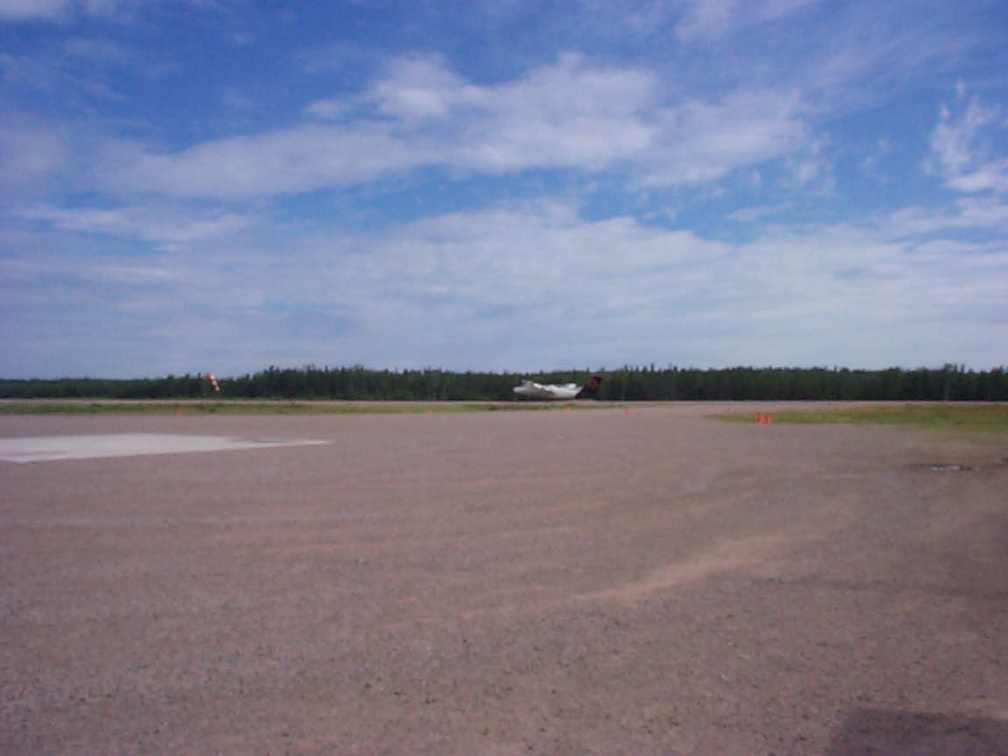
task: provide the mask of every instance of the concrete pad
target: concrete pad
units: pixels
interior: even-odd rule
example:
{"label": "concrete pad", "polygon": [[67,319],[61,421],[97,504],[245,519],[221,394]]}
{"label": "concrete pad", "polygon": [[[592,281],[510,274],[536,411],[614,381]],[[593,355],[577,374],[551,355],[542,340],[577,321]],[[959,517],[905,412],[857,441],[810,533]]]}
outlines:
{"label": "concrete pad", "polygon": [[236,450],[284,446],[298,446],[323,444],[328,442],[319,440],[264,438],[252,438],[144,433],[115,434],[14,438],[0,439],[0,460],[18,463],[80,459]]}

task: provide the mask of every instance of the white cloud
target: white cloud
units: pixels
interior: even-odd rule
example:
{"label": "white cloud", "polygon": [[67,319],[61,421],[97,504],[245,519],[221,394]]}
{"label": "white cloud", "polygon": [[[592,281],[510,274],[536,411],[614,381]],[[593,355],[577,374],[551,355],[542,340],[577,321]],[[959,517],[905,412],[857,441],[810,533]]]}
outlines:
{"label": "white cloud", "polygon": [[994,229],[1008,235],[1008,202],[994,197],[971,197],[958,200],[956,204],[959,211],[956,223],[970,227]]}
{"label": "white cloud", "polygon": [[[523,78],[491,86],[478,86],[465,81],[436,58],[415,58],[393,61],[386,73],[364,94],[364,103],[373,106],[390,131],[411,144],[423,146],[424,161],[458,170],[495,173],[517,171],[531,168],[576,167],[591,171],[604,170],[618,161],[639,155],[651,142],[654,126],[648,122],[648,113],[656,108],[656,79],[646,72],[592,66],[578,56],[566,55],[554,65],[535,70]],[[309,106],[310,113],[324,117],[344,116],[350,107],[344,102],[323,99]]]}
{"label": "white cloud", "polygon": [[[241,218],[207,213],[173,236],[169,226],[183,208],[106,211],[38,211],[56,227],[41,254],[15,239],[0,266],[4,302],[25,320],[50,322],[51,301],[61,301],[60,322],[80,324],[79,345],[64,345],[65,366],[102,352],[126,374],[158,374],[209,361],[224,375],[276,365],[365,363],[378,366],[508,369],[657,363],[686,365],[819,364],[877,367],[955,362],[985,367],[1004,361],[997,344],[970,336],[1008,327],[1003,281],[1008,280],[1008,250],[1002,242],[961,241],[954,233],[960,222],[1005,229],[1005,207],[970,197],[962,207],[962,217],[940,218],[942,225],[916,226],[910,214],[872,223],[768,228],[744,245],[712,241],[690,231],[653,227],[626,216],[587,222],[573,205],[548,201],[501,206],[428,218],[390,229],[349,234],[244,226]],[[107,232],[130,238],[160,239],[159,250],[140,256],[122,254],[121,245],[88,234]],[[129,331],[107,340],[96,324],[123,314],[132,319]],[[135,363],[120,364],[125,351]]]}
{"label": "white cloud", "polygon": [[7,20],[18,21],[32,19],[56,20],[62,18],[73,6],[73,0],[0,0],[0,20]]}
{"label": "white cloud", "polygon": [[305,113],[311,117],[321,120],[326,121],[338,120],[352,113],[352,109],[349,104],[337,98],[331,98],[314,101],[305,107]]}
{"label": "white cloud", "polygon": [[650,122],[655,106],[656,82],[650,74],[638,71],[590,67],[577,56],[565,56],[554,66],[537,70],[524,79],[497,87],[484,93],[484,110],[463,129],[464,143],[458,154],[461,162],[484,170],[506,171],[546,167],[576,167],[591,171],[603,170],[623,161],[640,157],[655,138],[655,126]]}
{"label": "white cloud", "polygon": [[[323,119],[340,118],[338,125],[311,123],[278,131],[205,142],[178,153],[157,153],[133,144],[112,144],[99,157],[104,184],[109,191],[128,190],[197,197],[245,197],[277,195],[370,181],[389,174],[426,166],[438,166],[458,171],[499,173],[535,168],[576,167],[591,171],[604,170],[619,161],[642,155],[651,140],[652,128],[639,112],[650,103],[654,81],[641,72],[590,68],[577,57],[566,57],[556,65],[536,71],[524,79],[492,87],[471,86],[433,61],[404,61],[392,67],[389,75],[376,83],[356,106],[336,100],[318,100],[307,107],[308,114]],[[373,112],[361,111],[361,106],[374,106]]]}
{"label": "white cloud", "polygon": [[182,197],[240,198],[306,192],[322,188],[372,180],[391,171],[422,165],[425,161],[424,153],[389,134],[381,124],[363,125],[348,129],[308,125],[265,134],[236,137],[202,143],[180,153],[170,154],[152,153],[130,144],[111,144],[102,152],[100,178],[109,193],[133,192],[158,193]]}
{"label": "white cloud", "polygon": [[535,70],[522,78],[490,86],[475,86],[448,70],[436,59],[399,60],[357,100],[324,99],[308,104],[306,111],[315,121],[281,130],[200,143],[178,153],[158,153],[138,145],[118,144],[101,153],[101,170],[108,191],[128,190],[196,197],[247,197],[289,194],[370,181],[424,167],[438,167],[454,173],[496,175],[541,169],[576,169],[590,174],[613,170],[639,175],[650,184],[690,184],[716,180],[736,170],[781,157],[803,146],[807,136],[799,96],[793,92],[733,92],[712,102],[687,98],[671,104],[661,103],[658,79],[645,71],[593,66],[579,56],[563,56],[556,64]]}
{"label": "white cloud", "polygon": [[486,100],[486,90],[468,84],[456,74],[448,70],[439,58],[408,58],[393,61],[384,77],[373,85],[368,96],[377,106],[382,113],[398,120],[406,122],[448,118],[459,108],[468,104],[477,106]]}
{"label": "white cloud", "polygon": [[795,209],[792,203],[781,203],[773,205],[763,205],[744,207],[727,215],[726,219],[742,223],[762,222],[769,218],[779,217]]}
{"label": "white cloud", "polygon": [[1004,194],[1008,193],[1008,158],[999,160],[993,160],[977,166],[971,172],[950,176],[948,185],[961,192],[972,193],[990,190],[994,192]]}
{"label": "white cloud", "polygon": [[[1005,255],[964,260],[958,250],[934,251],[925,259],[906,245],[889,242],[861,229],[841,227],[799,233],[779,231],[739,248],[704,240],[691,233],[650,228],[626,218],[590,223],[580,220],[570,207],[547,205],[456,215],[420,222],[373,241],[369,253],[342,260],[325,282],[298,296],[324,301],[327,283],[343,296],[338,300],[358,316],[363,331],[380,341],[382,334],[408,332],[405,341],[425,345],[425,333],[451,332],[472,355],[492,351],[486,331],[520,334],[520,341],[588,359],[594,349],[631,363],[656,353],[673,358],[682,340],[688,343],[695,360],[781,361],[796,350],[791,339],[796,330],[829,342],[833,331],[857,333],[869,339],[879,327],[918,329],[923,321],[931,326],[970,301],[977,306],[997,301],[988,276],[1006,268]],[[763,355],[744,345],[762,343]],[[810,361],[813,352],[799,348]]]}
{"label": "white cloud", "polygon": [[[844,225],[770,229],[748,244],[733,245],[707,240],[691,232],[650,227],[626,217],[588,223],[569,205],[549,203],[495,208],[428,219],[366,238],[320,238],[287,254],[284,274],[269,279],[269,297],[323,303],[351,315],[355,328],[338,342],[340,353],[371,364],[520,368],[597,364],[599,354],[616,364],[657,361],[681,364],[842,364],[873,367],[953,359],[971,364],[996,364],[997,348],[973,344],[967,354],[950,324],[964,319],[1008,324],[1002,281],[1008,276],[1008,251],[1003,246],[946,240],[941,245],[921,237],[894,239],[885,227]],[[543,361],[531,365],[529,354]]]}
{"label": "white cloud", "polygon": [[795,92],[733,92],[716,103],[689,102],[668,110],[660,144],[653,152],[646,182],[654,184],[689,184],[716,180],[736,170],[785,156],[804,147],[807,140],[807,127],[802,117],[800,97]]}
{"label": "white cloud", "polygon": [[16,22],[35,21],[65,22],[79,17],[118,18],[131,18],[137,13],[156,6],[174,3],[200,7],[212,7],[224,4],[228,0],[0,0],[0,21]]}
{"label": "white cloud", "polygon": [[749,27],[777,20],[803,8],[820,2],[820,0],[686,0],[681,3],[682,15],[676,30],[677,37],[683,41],[694,42],[727,37]]}
{"label": "white cloud", "polygon": [[942,108],[939,121],[931,135],[931,149],[942,170],[948,174],[959,175],[975,161],[973,144],[978,132],[993,120],[993,113],[979,105],[975,100],[971,100],[962,114],[954,118],[948,106]]}
{"label": "white cloud", "polygon": [[975,99],[966,100],[965,88],[959,85],[956,105],[943,107],[938,122],[931,134],[930,143],[932,159],[928,167],[943,176],[950,187],[964,193],[991,191],[998,193],[1008,193],[1008,158],[999,157],[996,144],[1004,144],[1006,126],[998,112],[982,105]]}
{"label": "white cloud", "polygon": [[148,205],[144,206],[106,208],[80,207],[71,208],[37,207],[24,209],[17,213],[19,217],[29,220],[45,222],[64,230],[147,241],[167,250],[187,244],[231,235],[250,226],[253,222],[249,217],[233,213],[178,206]]}

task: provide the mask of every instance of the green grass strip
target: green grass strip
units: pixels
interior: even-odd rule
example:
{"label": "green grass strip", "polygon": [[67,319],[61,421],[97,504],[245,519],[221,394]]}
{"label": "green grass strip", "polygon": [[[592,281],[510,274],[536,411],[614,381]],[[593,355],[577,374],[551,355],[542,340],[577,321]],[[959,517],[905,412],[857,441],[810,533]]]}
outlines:
{"label": "green grass strip", "polygon": [[569,409],[586,409],[604,405],[587,403],[467,402],[397,402],[253,401],[199,401],[181,402],[169,400],[107,401],[81,400],[9,400],[0,402],[0,415],[163,415],[168,414],[199,415],[321,415],[392,414],[436,414],[478,412],[543,411]]}
{"label": "green grass strip", "polygon": [[920,429],[995,432],[1008,432],[1008,404],[982,404],[929,403],[923,404],[889,405],[860,405],[848,407],[832,407],[820,409],[776,410],[754,409],[750,411],[736,411],[712,416],[718,419],[731,422],[755,423],[759,414],[772,416],[772,423],[789,424],[846,424],[900,426]]}

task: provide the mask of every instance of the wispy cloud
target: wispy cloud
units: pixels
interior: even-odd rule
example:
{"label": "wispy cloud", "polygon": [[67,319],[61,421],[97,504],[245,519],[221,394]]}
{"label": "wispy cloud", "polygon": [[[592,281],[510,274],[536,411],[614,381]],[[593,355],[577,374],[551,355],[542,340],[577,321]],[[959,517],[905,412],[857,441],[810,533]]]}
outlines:
{"label": "wispy cloud", "polygon": [[1003,144],[1008,132],[1008,121],[994,108],[984,107],[976,98],[967,96],[962,88],[954,105],[943,107],[937,124],[931,134],[930,143],[932,160],[929,166],[944,177],[950,187],[961,192],[972,193],[990,190],[999,193],[1008,193],[1008,159],[999,156],[994,144]]}
{"label": "wispy cloud", "polygon": [[11,92],[18,91],[37,92],[60,98],[69,108],[84,108],[93,101],[121,101],[123,96],[114,83],[116,76],[123,68],[130,67],[135,70],[144,68],[144,55],[108,40],[91,38],[73,38],[57,44],[51,44],[17,54],[0,54],[0,74]]}
{"label": "wispy cloud", "polygon": [[185,197],[236,198],[275,196],[369,181],[394,171],[423,165],[428,160],[424,148],[411,146],[380,124],[361,125],[351,128],[329,127],[309,124],[264,134],[234,137],[202,143],[178,153],[155,153],[139,145],[123,142],[109,144],[103,151],[99,162],[108,169],[100,172],[99,179],[105,191],[115,194],[123,191],[162,194]]}
{"label": "wispy cloud", "polygon": [[697,41],[726,37],[753,26],[778,20],[805,7],[814,5],[822,0],[687,0],[679,4],[682,8],[682,17],[675,31],[679,39],[685,41]]}
{"label": "wispy cloud", "polygon": [[143,240],[162,248],[171,249],[187,243],[198,242],[230,235],[251,225],[253,221],[247,216],[224,211],[216,211],[188,206],[171,206],[148,204],[142,206],[105,208],[83,207],[63,208],[42,206],[25,208],[18,212],[20,218],[45,223],[64,230],[128,239]]}
{"label": "wispy cloud", "polygon": [[66,23],[80,18],[94,17],[106,19],[119,19],[130,18],[143,11],[148,11],[153,7],[172,4],[185,5],[201,8],[220,7],[227,5],[230,0],[0,0],[0,21],[16,22],[41,21]]}
{"label": "wispy cloud", "polygon": [[41,19],[56,20],[63,18],[74,6],[73,0],[0,0],[0,19],[13,20]]}
{"label": "wispy cloud", "polygon": [[[31,274],[100,282],[101,299],[66,303],[90,323],[103,311],[128,311],[134,319],[185,323],[198,311],[206,328],[223,335],[216,361],[219,371],[239,371],[275,362],[298,364],[340,359],[382,365],[434,364],[459,368],[486,366],[510,369],[592,363],[599,353],[613,364],[649,362],[658,345],[679,364],[846,364],[871,366],[956,359],[972,364],[994,364],[996,349],[964,339],[964,331],[941,326],[966,314],[994,324],[1008,317],[1002,282],[1008,274],[1008,252],[998,245],[935,237],[933,227],[896,239],[889,223],[783,226],[762,232],[751,242],[733,245],[707,240],[692,232],[649,227],[629,217],[586,222],[571,204],[543,201],[444,215],[373,233],[288,235],[279,244],[239,232],[195,239],[171,255],[126,261],[119,255],[7,259],[6,280],[16,263],[22,285]],[[188,330],[161,329],[157,349],[182,351]],[[255,362],[247,351],[229,352],[226,343],[257,342]],[[119,220],[91,220],[102,228]]]}
{"label": "wispy cloud", "polygon": [[801,100],[796,92],[780,91],[734,91],[715,102],[691,100],[666,109],[660,142],[650,156],[646,182],[653,184],[694,184],[718,179],[734,171],[788,155],[804,148],[807,136],[807,127],[803,117]]}
{"label": "wispy cloud", "polygon": [[437,59],[400,59],[355,99],[322,99],[305,106],[310,121],[281,130],[200,143],[176,153],[156,152],[137,144],[113,144],[101,157],[107,189],[127,187],[134,191],[217,198],[280,195],[371,181],[383,176],[429,166],[466,174],[500,175],[529,170],[576,168],[591,174],[617,169],[651,184],[693,184],[721,178],[732,171],[786,155],[804,146],[806,134],[800,98],[795,92],[734,92],[713,101],[691,98],[664,103],[657,79],[645,71],[596,66],[572,54],[521,78],[488,87],[469,83]]}

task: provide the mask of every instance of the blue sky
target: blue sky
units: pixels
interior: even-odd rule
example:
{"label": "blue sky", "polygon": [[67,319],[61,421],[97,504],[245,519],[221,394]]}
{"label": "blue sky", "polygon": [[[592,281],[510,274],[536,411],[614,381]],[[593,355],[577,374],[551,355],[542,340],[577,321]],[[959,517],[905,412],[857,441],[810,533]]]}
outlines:
{"label": "blue sky", "polygon": [[519,371],[650,364],[707,367],[746,365],[881,367],[962,364],[979,369],[1008,364],[1008,9],[1002,0],[949,2],[775,0],[368,2],[297,3],[242,0],[0,0],[0,377],[137,377],[212,370],[226,376],[278,366],[349,365]]}

